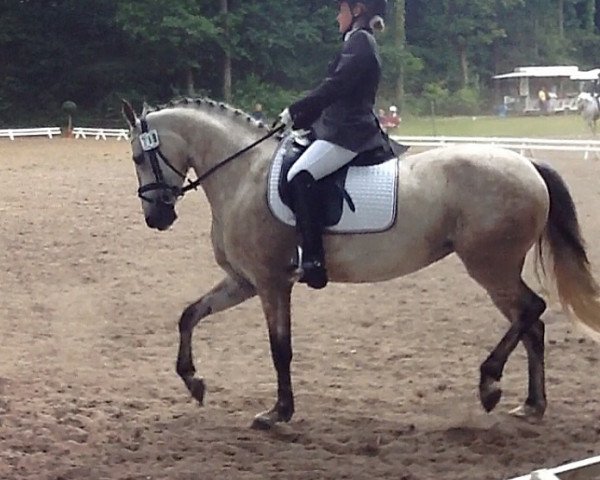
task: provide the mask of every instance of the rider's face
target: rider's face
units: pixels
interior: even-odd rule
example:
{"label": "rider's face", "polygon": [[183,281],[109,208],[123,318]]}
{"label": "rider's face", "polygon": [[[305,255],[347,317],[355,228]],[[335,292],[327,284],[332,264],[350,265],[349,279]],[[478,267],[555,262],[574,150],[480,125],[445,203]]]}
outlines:
{"label": "rider's face", "polygon": [[344,1],[339,4],[339,11],[337,16],[337,20],[339,25],[339,29],[340,33],[344,33],[351,27],[353,19],[353,15],[350,7],[347,2]]}

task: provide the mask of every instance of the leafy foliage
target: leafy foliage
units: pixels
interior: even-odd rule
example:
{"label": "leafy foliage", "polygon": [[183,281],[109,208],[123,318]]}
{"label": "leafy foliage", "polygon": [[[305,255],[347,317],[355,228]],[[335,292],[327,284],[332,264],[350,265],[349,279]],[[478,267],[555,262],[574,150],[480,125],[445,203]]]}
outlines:
{"label": "leafy foliage", "polygon": [[[66,97],[77,103],[79,121],[119,122],[119,97],[127,97],[138,106],[144,101],[159,103],[178,95],[203,94],[222,99],[225,53],[231,57],[234,103],[250,110],[255,102],[261,102],[270,116],[321,80],[328,62],[339,47],[340,40],[335,19],[335,3],[316,0],[49,0],[0,0],[0,124],[29,124],[61,118],[61,103]],[[440,113],[471,113],[488,106],[491,74],[512,70],[515,66],[541,64],[576,64],[584,68],[596,67],[599,48],[600,0],[391,0],[392,10],[405,9],[404,15],[391,15],[388,31],[379,38],[384,66],[380,103],[398,103],[398,77],[402,77],[407,109],[428,114],[432,100]],[[399,17],[406,20],[405,28],[394,23]]]}

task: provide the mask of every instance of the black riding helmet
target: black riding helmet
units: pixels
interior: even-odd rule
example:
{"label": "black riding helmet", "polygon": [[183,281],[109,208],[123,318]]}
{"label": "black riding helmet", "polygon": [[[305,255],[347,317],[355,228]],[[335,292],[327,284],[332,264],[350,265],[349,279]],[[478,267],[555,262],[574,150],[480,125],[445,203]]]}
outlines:
{"label": "black riding helmet", "polygon": [[370,17],[379,16],[384,20],[387,12],[387,0],[337,0],[334,2],[338,5],[344,2],[348,4],[351,8],[358,3],[364,4]]}

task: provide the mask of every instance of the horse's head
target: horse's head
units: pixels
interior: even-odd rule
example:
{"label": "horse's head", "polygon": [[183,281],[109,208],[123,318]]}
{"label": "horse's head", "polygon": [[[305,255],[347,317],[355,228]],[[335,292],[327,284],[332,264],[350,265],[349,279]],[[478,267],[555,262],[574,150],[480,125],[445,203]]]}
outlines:
{"label": "horse's head", "polygon": [[123,100],[122,112],[129,125],[133,160],[135,165],[139,185],[138,194],[141,200],[145,219],[148,226],[162,231],[167,229],[176,221],[175,205],[181,194],[181,190],[189,167],[188,147],[185,140],[169,126],[168,115],[164,111],[148,113],[146,107],[139,118],[135,113],[132,107],[127,101]]}

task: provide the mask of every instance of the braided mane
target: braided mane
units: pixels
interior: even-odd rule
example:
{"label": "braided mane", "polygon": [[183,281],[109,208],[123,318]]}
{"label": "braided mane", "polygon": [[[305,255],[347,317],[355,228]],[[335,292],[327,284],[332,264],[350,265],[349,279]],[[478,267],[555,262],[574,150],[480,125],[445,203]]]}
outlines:
{"label": "braided mane", "polygon": [[212,111],[220,112],[227,115],[231,118],[238,121],[242,125],[250,126],[259,129],[264,129],[268,127],[264,122],[256,120],[249,114],[226,103],[216,101],[206,97],[200,97],[194,98],[185,97],[172,100],[170,102],[153,107],[146,105],[144,107],[144,114],[155,112],[171,108],[188,108],[196,110],[200,110],[209,112]]}

